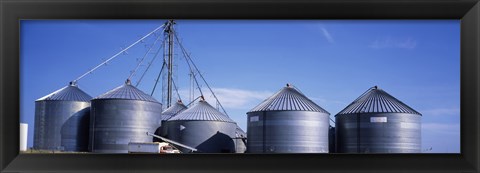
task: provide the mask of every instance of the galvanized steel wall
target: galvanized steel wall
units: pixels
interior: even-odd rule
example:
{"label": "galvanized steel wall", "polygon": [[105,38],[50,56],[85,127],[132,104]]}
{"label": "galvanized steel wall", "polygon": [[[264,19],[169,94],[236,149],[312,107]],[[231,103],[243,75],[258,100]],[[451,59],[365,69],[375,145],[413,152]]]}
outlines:
{"label": "galvanized steel wall", "polygon": [[251,112],[247,113],[248,117],[247,134],[248,138],[247,143],[247,152],[250,153],[328,153],[329,149],[328,133],[329,129],[329,114],[320,112],[300,111],[264,111],[260,112]]}
{"label": "galvanized steel wall", "polygon": [[148,132],[153,133],[159,127],[162,108],[162,104],[154,102],[137,100],[111,99],[94,99],[92,102],[90,124],[90,139],[89,148],[91,152],[108,153],[128,153],[128,142],[152,142],[152,137],[145,134]]}
{"label": "galvanized steel wall", "polygon": [[336,116],[336,144],[337,152],[342,153],[421,153],[421,116],[416,114],[398,113],[368,113],[362,114],[344,114]]}
{"label": "galvanized steel wall", "polygon": [[35,102],[35,116],[34,139],[33,149],[50,150],[84,151],[87,151],[88,141],[88,123],[90,104],[89,102],[77,101],[53,100],[43,100]]}
{"label": "galvanized steel wall", "polygon": [[61,128],[61,144],[65,147],[65,151],[88,151],[89,131],[90,108],[90,107],[84,109],[73,115],[68,119],[66,121]]}
{"label": "galvanized steel wall", "polygon": [[[194,148],[198,149],[199,152],[214,153],[225,153],[223,152],[231,153],[235,152],[235,144],[232,138],[235,138],[235,130],[237,125],[231,122],[213,121],[187,120],[176,120],[174,121],[169,121],[165,122],[166,127],[168,128],[166,138],[170,139]],[[188,150],[180,147],[177,147],[184,152],[189,152]]]}

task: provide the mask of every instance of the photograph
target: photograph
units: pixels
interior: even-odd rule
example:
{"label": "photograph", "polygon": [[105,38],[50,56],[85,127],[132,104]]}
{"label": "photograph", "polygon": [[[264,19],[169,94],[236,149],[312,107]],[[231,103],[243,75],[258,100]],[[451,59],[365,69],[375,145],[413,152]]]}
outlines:
{"label": "photograph", "polygon": [[195,20],[191,19],[123,20],[28,20],[19,20],[20,154],[184,154],[197,153],[266,154],[289,153],[342,154],[388,154],[461,153],[460,126],[460,33],[461,19],[425,20]]}

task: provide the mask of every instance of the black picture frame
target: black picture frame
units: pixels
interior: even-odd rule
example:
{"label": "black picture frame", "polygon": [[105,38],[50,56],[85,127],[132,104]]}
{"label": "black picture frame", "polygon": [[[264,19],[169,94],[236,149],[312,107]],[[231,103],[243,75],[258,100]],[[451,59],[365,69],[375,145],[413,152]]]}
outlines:
{"label": "black picture frame", "polygon": [[[479,100],[480,18],[480,4],[478,0],[358,0],[354,1],[348,0],[231,0],[137,0],[100,0],[96,1],[86,0],[41,0],[37,1],[25,0],[0,0],[0,36],[1,42],[0,77],[0,172],[7,172],[120,172],[260,172],[431,172],[479,172],[480,165]],[[161,155],[140,154],[136,155],[96,154],[19,154],[19,67],[19,25],[21,19],[178,19],[461,19],[461,154],[215,154]]]}

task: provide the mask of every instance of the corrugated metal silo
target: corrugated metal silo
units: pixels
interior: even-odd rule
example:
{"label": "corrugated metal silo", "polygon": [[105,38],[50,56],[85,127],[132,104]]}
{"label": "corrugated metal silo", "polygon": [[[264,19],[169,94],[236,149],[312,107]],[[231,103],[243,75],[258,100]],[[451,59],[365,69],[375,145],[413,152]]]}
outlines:
{"label": "corrugated metal silo", "polygon": [[400,101],[383,90],[375,86],[368,90],[336,115],[336,142],[337,152],[342,153],[421,153],[421,114]]}
{"label": "corrugated metal silo", "polygon": [[252,153],[328,153],[329,149],[328,133],[329,129],[329,113],[309,99],[297,90],[288,85],[247,113],[248,118],[247,133],[248,137],[247,146],[247,152]]}
{"label": "corrugated metal silo", "polygon": [[[162,112],[161,117],[161,123],[159,127],[157,129],[155,133],[155,134],[160,136],[164,136],[168,135],[166,133],[167,129],[166,126],[161,125],[167,121],[167,120],[181,112],[187,109],[187,108],[180,99],[177,102]],[[161,142],[161,140],[156,138],[154,138],[154,142]]]}
{"label": "corrugated metal silo", "polygon": [[151,142],[153,141],[152,137],[145,134],[148,132],[153,133],[160,124],[160,116],[162,109],[162,104],[149,95],[148,95],[131,85],[127,79],[127,83],[97,97],[92,100],[90,130],[90,139],[89,148],[91,152],[106,153],[128,153],[128,142]]}
{"label": "corrugated metal silo", "polygon": [[180,99],[177,102],[168,108],[164,111],[162,113],[161,120],[167,120],[181,112],[187,109],[187,108]]}
{"label": "corrugated metal silo", "polygon": [[[196,104],[194,105],[166,121],[165,125],[168,128],[166,138],[170,139],[197,149],[199,152],[214,153],[222,153],[224,152],[231,153],[235,152],[235,145],[233,139],[234,138],[237,125],[233,120],[217,110],[205,101],[201,100]],[[179,148],[184,152],[189,152],[187,149]]]}
{"label": "corrugated metal silo", "polygon": [[89,116],[90,108],[90,101],[91,97],[83,91],[78,88],[75,84],[71,83],[70,85],[60,89],[35,101],[35,115],[34,138],[34,143],[33,148],[43,150],[54,150],[77,151],[87,151],[88,143]]}

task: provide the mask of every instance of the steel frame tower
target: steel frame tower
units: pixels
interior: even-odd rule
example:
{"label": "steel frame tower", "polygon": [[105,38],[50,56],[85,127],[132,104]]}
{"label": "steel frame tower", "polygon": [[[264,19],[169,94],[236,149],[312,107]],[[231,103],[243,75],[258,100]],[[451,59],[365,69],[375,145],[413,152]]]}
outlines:
{"label": "steel frame tower", "polygon": [[172,91],[173,87],[172,83],[173,77],[172,79],[173,73],[173,69],[174,41],[174,31],[173,27],[175,23],[174,20],[169,20],[166,22],[165,29],[164,33],[165,32],[168,48],[169,49],[164,49],[168,52],[166,54],[168,59],[167,60],[167,87],[167,96],[166,100],[167,104],[166,103],[166,108],[170,107],[172,103]]}

